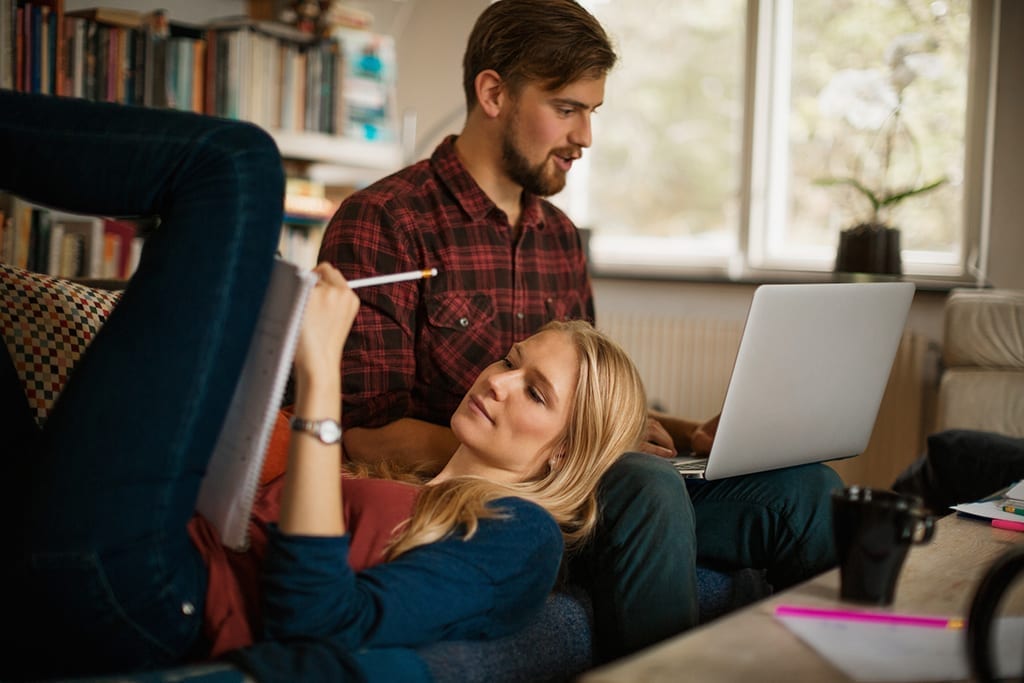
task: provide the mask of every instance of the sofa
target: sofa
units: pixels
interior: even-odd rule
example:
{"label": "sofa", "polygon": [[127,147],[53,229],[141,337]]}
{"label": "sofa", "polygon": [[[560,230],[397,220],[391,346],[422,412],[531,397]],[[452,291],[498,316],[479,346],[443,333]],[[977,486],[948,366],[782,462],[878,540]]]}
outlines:
{"label": "sofa", "polygon": [[952,429],[969,429],[993,432],[1014,437],[1024,437],[1024,291],[1003,289],[955,289],[948,295],[944,308],[943,357],[943,372],[940,380],[937,411],[937,432]]}
{"label": "sofa", "polygon": [[[26,400],[39,419],[44,419],[81,354],[119,299],[119,293],[82,285],[0,264],[0,331],[5,340],[0,350],[0,386],[22,385],[24,397],[0,391],[0,411],[9,414]],[[585,594],[570,586],[552,594],[537,617],[523,631],[499,640],[484,642],[443,642],[418,650],[436,681],[508,683],[570,680],[603,658],[592,649],[590,602]],[[770,594],[770,589],[760,572],[753,570],[723,571],[706,567],[698,567],[699,613],[704,622]],[[220,665],[199,664],[138,675],[112,677],[110,681],[242,681],[245,677],[239,671]]]}
{"label": "sofa", "polygon": [[920,496],[933,512],[948,515],[950,506],[979,499],[1024,478],[1024,291],[1003,289],[962,289],[951,290],[944,305],[943,366],[939,384],[935,430],[927,437],[927,450],[897,478],[893,485],[895,490]]}

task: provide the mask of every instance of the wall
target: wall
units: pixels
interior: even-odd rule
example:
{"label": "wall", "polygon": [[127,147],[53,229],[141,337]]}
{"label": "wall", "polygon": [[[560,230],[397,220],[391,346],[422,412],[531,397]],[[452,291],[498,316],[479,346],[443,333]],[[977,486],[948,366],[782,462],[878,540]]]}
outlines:
{"label": "wall", "polygon": [[996,101],[990,243],[988,251],[988,280],[995,286],[1003,288],[1024,289],[1024,193],[1024,132],[1020,122],[1024,121],[1024,3],[1014,0],[1001,0],[998,79],[996,89]]}
{"label": "wall", "polygon": [[477,16],[489,4],[489,0],[421,0],[406,3],[411,9],[400,32],[396,37],[399,64],[397,98],[400,111],[414,111],[416,119],[416,141],[409,160],[414,161],[429,155],[438,142],[448,133],[456,133],[461,129],[465,115],[464,97],[462,87],[462,57],[468,35]]}

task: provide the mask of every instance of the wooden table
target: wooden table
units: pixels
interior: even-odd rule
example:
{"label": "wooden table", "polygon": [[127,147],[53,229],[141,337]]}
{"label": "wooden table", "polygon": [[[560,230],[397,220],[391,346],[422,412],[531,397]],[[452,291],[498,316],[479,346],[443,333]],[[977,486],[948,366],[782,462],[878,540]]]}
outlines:
{"label": "wooden table", "polygon": [[[669,640],[628,658],[587,673],[581,680],[586,683],[647,683],[689,681],[778,681],[799,682],[851,681],[773,617],[775,607],[781,603],[828,607],[856,607],[838,600],[839,571],[832,570],[761,602]],[[1024,533],[994,529],[986,522],[951,515],[939,520],[932,543],[912,548],[901,573],[893,605],[879,610],[915,614],[966,617],[978,583],[992,562],[1013,545],[1024,543]],[[1010,602],[1015,613],[1024,612],[1021,591],[1013,589]]]}

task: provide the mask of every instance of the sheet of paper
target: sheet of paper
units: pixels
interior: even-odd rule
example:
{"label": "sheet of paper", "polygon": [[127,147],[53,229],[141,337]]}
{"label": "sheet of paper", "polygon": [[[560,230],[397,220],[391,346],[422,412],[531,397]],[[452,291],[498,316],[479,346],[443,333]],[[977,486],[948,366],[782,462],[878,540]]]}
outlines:
{"label": "sheet of paper", "polygon": [[[792,632],[850,678],[857,681],[885,682],[966,680],[969,676],[965,629],[933,628],[803,617],[775,616]],[[1020,676],[1024,671],[1022,656],[1024,637],[1024,617],[1007,617],[1000,619],[994,632],[997,640],[998,669],[1002,676]]]}
{"label": "sheet of paper", "polygon": [[953,510],[969,515],[991,519],[999,519],[1014,522],[1020,522],[1024,521],[1024,517],[1020,515],[1002,510],[1002,507],[1004,498],[1001,495],[998,499],[974,502],[952,506]]}

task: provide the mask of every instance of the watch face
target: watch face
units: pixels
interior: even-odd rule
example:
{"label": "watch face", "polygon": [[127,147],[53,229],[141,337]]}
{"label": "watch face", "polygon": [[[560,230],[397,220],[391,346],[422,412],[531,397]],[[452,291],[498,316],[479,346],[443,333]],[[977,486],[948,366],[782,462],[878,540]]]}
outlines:
{"label": "watch face", "polygon": [[342,431],[339,424],[333,420],[323,420],[320,424],[318,437],[325,443],[330,444],[339,443],[342,434]]}

